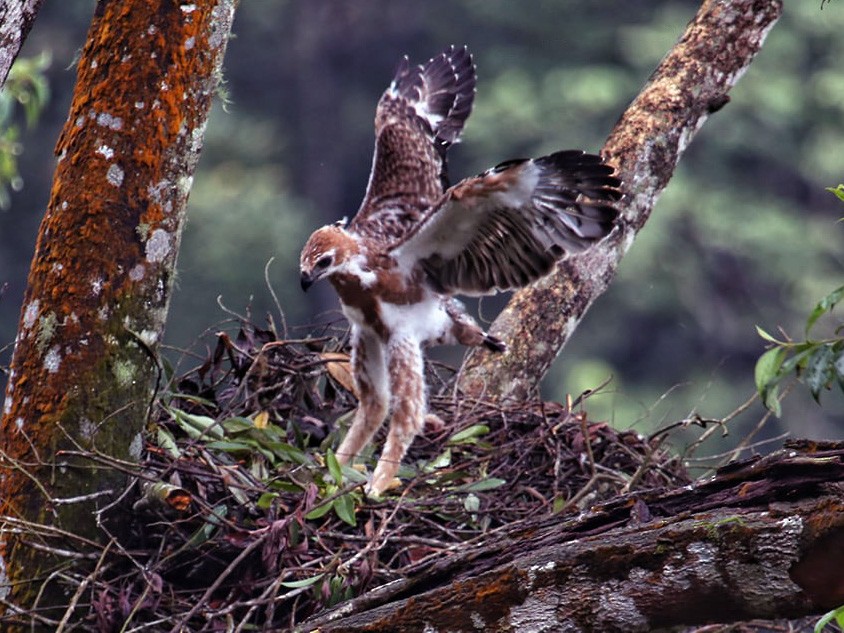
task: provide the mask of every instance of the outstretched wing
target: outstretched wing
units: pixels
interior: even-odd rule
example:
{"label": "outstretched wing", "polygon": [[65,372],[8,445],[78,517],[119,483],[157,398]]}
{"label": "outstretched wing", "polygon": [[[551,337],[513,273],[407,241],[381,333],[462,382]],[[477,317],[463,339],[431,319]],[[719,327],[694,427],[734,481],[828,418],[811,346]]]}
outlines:
{"label": "outstretched wing", "polygon": [[410,66],[407,57],[402,61],[391,84],[378,103],[375,120],[376,140],[372,171],[363,204],[348,228],[354,232],[386,244],[402,237],[442,195],[446,178],[445,155],[449,146],[457,141],[474,99],[475,71],[471,56],[466,47],[459,48],[451,47],[422,66]]}
{"label": "outstretched wing", "polygon": [[508,161],[476,177],[464,180],[447,191],[440,204],[431,209],[392,251],[393,256],[406,266],[421,265],[432,283],[441,292],[480,295],[524,286],[551,272],[557,261],[568,254],[579,252],[608,235],[619,213],[611,204],[621,198],[620,181],[601,157],[577,151],[562,151],[542,158]]}

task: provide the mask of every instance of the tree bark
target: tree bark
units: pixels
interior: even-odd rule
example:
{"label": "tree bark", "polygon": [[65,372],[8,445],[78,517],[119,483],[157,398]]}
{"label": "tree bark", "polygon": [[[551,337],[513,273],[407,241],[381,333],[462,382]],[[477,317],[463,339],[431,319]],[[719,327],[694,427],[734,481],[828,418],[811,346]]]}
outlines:
{"label": "tree bark", "polygon": [[583,255],[570,258],[560,263],[555,273],[516,293],[489,329],[492,334],[508,343],[508,352],[500,356],[475,347],[465,361],[457,384],[464,394],[489,400],[514,401],[524,399],[539,383],[595,299],[608,287],[619,262],[648,218],[657,199],[666,186],[681,155],[710,114],[727,104],[727,95],[754,58],[782,11],[782,0],[705,0],[686,32],[653,73],[647,85],[622,116],[604,146],[602,154],[615,166],[624,182],[625,199],[621,202],[622,216],[619,227],[606,240]]}
{"label": "tree bark", "polygon": [[[110,491],[122,489],[122,475],[107,460],[134,460],[142,449],[141,433],[150,405],[158,369],[155,354],[162,337],[189,190],[200,152],[211,101],[220,79],[221,65],[232,22],[235,0],[197,0],[189,4],[163,0],[99,1],[79,64],[77,82],[68,119],[57,145],[58,160],[49,205],[41,225],[18,330],[0,428],[0,516],[66,529],[82,537],[97,539],[96,506],[105,504]],[[34,549],[9,521],[0,524],[0,598],[30,607],[52,564],[49,555]],[[103,458],[98,461],[73,460],[62,455],[62,449],[84,449]],[[49,604],[49,586],[41,598]]]}
{"label": "tree bark", "polygon": [[17,57],[24,42],[34,22],[43,0],[3,0],[0,10],[0,89],[4,85],[12,65]]}
{"label": "tree bark", "polygon": [[478,630],[547,632],[568,631],[649,631],[665,627],[755,619],[790,618],[819,613],[844,603],[841,569],[844,559],[843,447],[827,450],[808,444],[725,468],[710,480],[671,491],[653,491],[620,497],[574,517],[551,516],[517,525],[451,557],[422,565],[411,577],[376,589],[300,627],[300,631],[428,631],[473,632]]}

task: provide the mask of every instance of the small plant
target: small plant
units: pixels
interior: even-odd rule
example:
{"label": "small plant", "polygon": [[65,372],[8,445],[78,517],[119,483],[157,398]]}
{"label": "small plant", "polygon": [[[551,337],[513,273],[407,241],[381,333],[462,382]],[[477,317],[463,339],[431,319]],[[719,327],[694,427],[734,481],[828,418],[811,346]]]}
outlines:
{"label": "small plant", "polygon": [[[815,400],[819,401],[820,394],[823,389],[831,389],[834,382],[844,391],[844,338],[842,334],[843,324],[839,324],[831,338],[812,339],[812,329],[821,317],[831,312],[844,297],[844,285],[827,295],[818,302],[807,319],[805,329],[805,341],[779,340],[757,325],[757,333],[772,346],[758,359],[755,369],[755,380],[758,391],[765,406],[776,414],[780,415],[779,388],[783,380],[795,373],[809,388]],[[844,184],[828,190],[844,202]]]}

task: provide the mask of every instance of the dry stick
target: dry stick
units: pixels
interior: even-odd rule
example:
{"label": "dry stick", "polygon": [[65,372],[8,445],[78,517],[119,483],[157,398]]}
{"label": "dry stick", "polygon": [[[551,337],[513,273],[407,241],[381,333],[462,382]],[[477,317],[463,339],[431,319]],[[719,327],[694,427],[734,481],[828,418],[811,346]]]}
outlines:
{"label": "dry stick", "polygon": [[178,633],[200,609],[207,605],[208,601],[213,594],[222,584],[225,579],[236,569],[239,564],[264,542],[267,534],[263,534],[245,548],[244,548],[236,558],[222,571],[217,579],[208,588],[203,595],[184,617],[171,629],[171,633]]}
{"label": "dry stick", "polygon": [[11,602],[4,598],[0,597],[0,603],[5,607],[3,616],[0,616],[0,623],[14,623],[23,626],[23,623],[18,623],[8,618],[6,613],[12,613],[20,615],[25,615],[33,630],[36,622],[49,627],[55,627],[59,624],[58,620],[51,619],[41,615],[32,610],[24,610],[18,605]]}
{"label": "dry stick", "polygon": [[[751,432],[746,435],[737,446],[732,453],[730,460],[734,460],[737,459],[742,450],[748,448],[752,439],[764,426],[770,418],[772,414],[772,410],[766,410],[766,412]],[[790,392],[793,388],[795,383],[792,380],[778,397],[778,401],[781,402]]]}
{"label": "dry stick", "polygon": [[701,436],[686,449],[685,455],[689,456],[704,442],[720,428],[726,429],[727,423],[748,409],[758,399],[758,393],[754,392],[752,396],[734,410],[719,420],[717,420],[715,425],[706,430]]}
{"label": "dry stick", "polygon": [[[100,549],[103,545],[94,541],[76,534],[51,525],[35,523],[7,515],[0,518],[3,522],[12,526],[16,532],[29,535],[38,534],[42,536],[47,536],[60,538],[66,541],[76,541],[82,545],[94,549]],[[4,526],[2,529],[7,530]]]}
{"label": "dry stick", "polygon": [[270,293],[282,322],[282,336],[285,340],[288,335],[288,330],[286,318],[277,295],[269,279],[269,268],[275,258],[271,257],[267,262],[264,269],[264,277],[266,285]]}
{"label": "dry stick", "polygon": [[79,600],[87,587],[100,572],[104,564],[105,559],[114,541],[110,541],[103,549],[98,561],[93,571],[85,577],[79,585],[76,591],[70,601],[64,615],[55,633],[61,633],[69,622]]}
{"label": "dry stick", "polygon": [[[684,461],[691,462],[709,462],[715,460],[723,459],[723,465],[730,461],[729,457],[733,454],[735,449],[731,449],[726,451],[709,456],[698,458],[689,458]],[[776,436],[747,445],[743,449],[753,449],[760,448],[767,445],[778,444],[783,440],[790,436],[789,431]],[[708,467],[704,473],[697,478],[700,479],[715,473],[720,466]],[[703,466],[697,466],[696,468],[706,468]]]}

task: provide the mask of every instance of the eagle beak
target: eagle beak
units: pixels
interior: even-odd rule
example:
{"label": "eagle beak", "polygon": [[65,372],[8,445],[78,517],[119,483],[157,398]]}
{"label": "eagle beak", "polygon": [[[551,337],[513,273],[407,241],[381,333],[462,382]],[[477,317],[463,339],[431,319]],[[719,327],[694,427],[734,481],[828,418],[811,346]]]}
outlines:
{"label": "eagle beak", "polygon": [[307,291],[314,282],[313,277],[308,273],[302,270],[300,277],[300,281],[301,287],[303,291]]}

